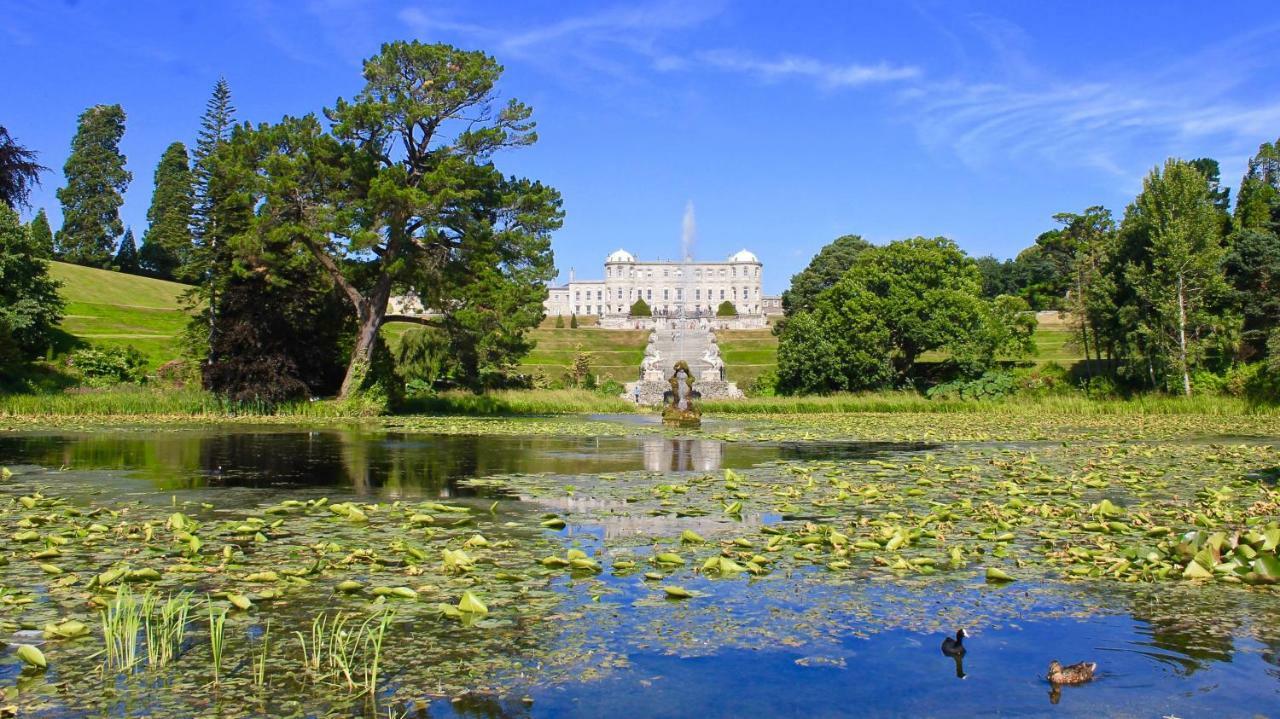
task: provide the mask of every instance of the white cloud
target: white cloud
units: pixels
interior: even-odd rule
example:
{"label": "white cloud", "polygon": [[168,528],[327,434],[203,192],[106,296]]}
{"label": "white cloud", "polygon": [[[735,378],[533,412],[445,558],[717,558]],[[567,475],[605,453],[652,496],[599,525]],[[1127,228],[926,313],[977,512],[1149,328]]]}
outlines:
{"label": "white cloud", "polygon": [[698,57],[701,61],[715,68],[754,75],[766,81],[777,81],[794,78],[800,78],[812,80],[822,87],[830,89],[855,87],[863,85],[915,79],[921,74],[918,68],[910,66],[897,66],[882,62],[874,65],[856,64],[836,64],[809,57],[790,55],[770,60],[762,59],[726,50],[701,52]]}

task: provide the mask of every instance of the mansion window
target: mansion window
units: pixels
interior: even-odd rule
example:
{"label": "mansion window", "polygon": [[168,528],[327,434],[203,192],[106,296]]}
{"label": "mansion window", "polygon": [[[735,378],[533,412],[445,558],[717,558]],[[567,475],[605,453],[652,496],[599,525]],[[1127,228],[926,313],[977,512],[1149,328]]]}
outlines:
{"label": "mansion window", "polygon": [[599,300],[603,299],[603,293],[601,290],[597,290],[597,300]]}
{"label": "mansion window", "polygon": [[721,300],[725,299],[725,293],[724,289],[720,289],[720,298]]}
{"label": "mansion window", "polygon": [[663,273],[663,277],[668,277],[669,275],[669,270],[664,268]]}
{"label": "mansion window", "polygon": [[651,288],[647,292],[647,299],[652,300],[653,298],[653,293]]}
{"label": "mansion window", "polygon": [[676,299],[679,300],[683,300],[683,292],[682,288],[677,288],[676,291]]}
{"label": "mansion window", "polygon": [[701,293],[700,289],[695,289],[695,299],[701,299]]}
{"label": "mansion window", "polygon": [[663,299],[665,300],[669,299],[669,290],[664,288],[663,291]]}
{"label": "mansion window", "polygon": [[581,299],[581,292],[579,291],[575,291],[575,301],[580,301]]}

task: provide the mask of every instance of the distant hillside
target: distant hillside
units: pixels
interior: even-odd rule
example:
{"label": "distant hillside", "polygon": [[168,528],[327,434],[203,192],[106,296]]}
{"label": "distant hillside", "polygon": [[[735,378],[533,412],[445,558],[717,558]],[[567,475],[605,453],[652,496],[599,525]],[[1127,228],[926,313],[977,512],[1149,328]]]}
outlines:
{"label": "distant hillside", "polygon": [[85,342],[102,346],[133,346],[147,356],[149,365],[153,368],[179,356],[179,338],[189,318],[181,306],[181,295],[190,288],[183,284],[57,262],[50,262],[50,275],[61,283],[60,293],[67,303],[62,329]]}

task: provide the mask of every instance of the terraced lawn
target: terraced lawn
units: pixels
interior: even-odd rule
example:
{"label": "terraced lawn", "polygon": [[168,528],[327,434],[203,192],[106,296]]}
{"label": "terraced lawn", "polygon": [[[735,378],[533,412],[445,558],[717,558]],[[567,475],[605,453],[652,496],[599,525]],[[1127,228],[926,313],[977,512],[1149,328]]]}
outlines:
{"label": "terraced lawn", "polygon": [[644,330],[605,330],[594,327],[564,328],[558,329],[545,323],[543,327],[533,330],[530,335],[537,343],[533,351],[522,360],[521,366],[528,371],[540,373],[549,380],[558,380],[568,372],[577,353],[581,351],[592,354],[591,367],[601,380],[610,379],[620,382],[630,381],[636,378],[649,332]]}
{"label": "terraced lawn", "polygon": [[190,287],[182,284],[58,262],[50,262],[50,275],[61,283],[60,293],[67,303],[61,329],[87,343],[107,347],[133,346],[145,355],[151,369],[179,356],[181,336],[189,317],[182,307],[181,297]]}

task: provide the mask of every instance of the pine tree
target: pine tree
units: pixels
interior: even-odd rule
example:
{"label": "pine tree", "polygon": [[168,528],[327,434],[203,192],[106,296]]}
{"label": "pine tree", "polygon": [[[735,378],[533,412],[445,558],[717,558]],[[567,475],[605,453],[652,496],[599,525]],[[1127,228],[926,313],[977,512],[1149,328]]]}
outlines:
{"label": "pine tree", "polygon": [[138,253],[134,236],[131,227],[125,233],[121,241],[113,262],[113,265],[117,271],[128,274],[136,274],[139,268],[138,261]]}
{"label": "pine tree", "polygon": [[45,210],[41,208],[28,226],[33,250],[38,256],[44,259],[51,259],[54,255],[54,239]]}
{"label": "pine tree", "polygon": [[[235,109],[231,104],[230,86],[224,78],[219,78],[204,112],[193,158],[193,188],[195,200],[192,227],[193,249],[190,260],[180,273],[197,284],[194,300],[205,308],[196,319],[204,325],[210,351],[207,361],[214,362],[213,349],[217,343],[219,286],[226,282],[230,273],[231,258],[227,243],[241,223],[237,221],[244,208],[234,207],[230,196],[234,183],[221,180],[217,172],[216,151],[229,140],[234,124]],[[236,214],[235,220],[224,215],[229,212]]]}
{"label": "pine tree", "polygon": [[67,185],[56,192],[63,208],[63,224],[56,237],[59,255],[68,262],[102,268],[110,265],[117,238],[124,231],[118,212],[123,202],[123,194],[133,176],[125,168],[126,158],[119,152],[119,144],[125,130],[125,113],[119,105],[96,105],[81,114],[70,154],[64,168]]}
{"label": "pine tree", "polygon": [[192,174],[185,145],[175,141],[165,151],[156,169],[152,202],[147,214],[149,226],[144,233],[142,245],[138,255],[140,271],[148,276],[170,279],[178,277],[189,282],[197,278],[179,274],[181,270],[190,268],[193,248],[192,227],[194,199]]}

